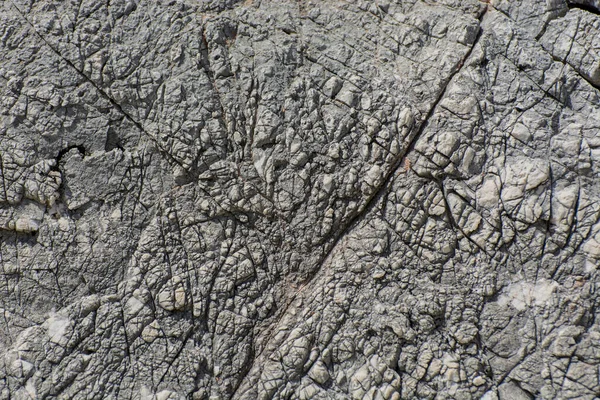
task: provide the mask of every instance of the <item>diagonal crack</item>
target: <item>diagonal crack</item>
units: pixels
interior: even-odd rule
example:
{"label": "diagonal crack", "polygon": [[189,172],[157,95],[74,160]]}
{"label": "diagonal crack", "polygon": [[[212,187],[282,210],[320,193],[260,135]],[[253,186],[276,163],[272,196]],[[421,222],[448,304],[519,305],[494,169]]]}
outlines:
{"label": "diagonal crack", "polygon": [[[431,106],[426,116],[419,127],[413,130],[413,134],[404,150],[399,153],[394,163],[378,188],[367,200],[363,208],[344,225],[330,245],[320,261],[315,267],[316,270],[310,278],[297,290],[293,293],[271,326],[270,332],[268,338],[264,343],[263,349],[253,358],[252,363],[256,362],[266,350],[276,333],[275,329],[280,323],[285,315],[300,293],[316,281],[324,269],[323,267],[328,260],[340,241],[353,229],[357,226],[360,221],[364,216],[369,214],[385,194],[393,178],[397,173],[400,168],[404,166],[404,159],[414,148],[418,139],[421,137],[442,99],[445,97],[448,87],[453,80],[455,76],[459,74],[465,63],[470,57],[473,50],[481,38],[483,31],[481,27],[481,23],[486,14],[487,8],[479,17],[480,26],[476,37],[472,45],[458,64],[456,69],[446,80],[443,84],[443,87]],[[236,398],[237,391],[244,379],[248,376],[254,365],[253,364],[246,369],[246,373],[240,377],[236,390],[232,394],[231,399]]]}
{"label": "diagonal crack", "polygon": [[[581,70],[581,66],[576,65],[570,58],[571,53],[574,45],[577,41],[578,34],[580,34],[582,30],[580,29],[581,19],[578,19],[573,35],[570,39],[569,49],[564,57],[559,57],[554,54],[554,52],[547,49],[542,45],[540,46],[554,61],[563,65],[563,69],[568,66],[581,78],[594,88],[600,91],[600,85],[589,76],[588,76]],[[568,7],[569,11],[575,9],[579,9],[600,16],[600,10],[588,4],[576,4],[572,2],[569,2]],[[547,26],[545,26],[543,30],[535,37],[536,41],[540,42],[546,31]],[[548,25],[550,21],[548,21],[546,25]],[[559,16],[564,18],[564,15]]]}
{"label": "diagonal crack", "polygon": [[[442,81],[442,87],[437,96],[431,104],[427,113],[418,126],[413,127],[411,133],[407,138],[404,150],[400,151],[385,176],[382,182],[366,200],[361,210],[351,217],[341,228],[327,247],[319,262],[314,266],[312,276],[294,293],[288,299],[276,318],[275,323],[271,325],[273,329],[278,325],[298,296],[317,279],[324,270],[324,266],[339,243],[359,222],[379,204],[394,177],[402,166],[405,156],[413,150],[417,141],[422,135],[441,101],[445,97],[448,87],[455,77],[462,69],[465,63],[470,57],[482,34],[481,25],[476,37],[471,46],[446,79]],[[105,98],[127,119],[152,140],[161,151],[171,160],[179,165],[182,165],[166,151],[162,147],[152,135],[146,132],[142,124],[125,111],[120,104],[111,97],[97,83],[92,80],[80,69],[64,56],[38,32],[22,11],[11,1],[13,6],[19,14],[31,27],[37,36],[62,60],[88,82]],[[256,361],[268,347],[267,345],[272,341],[274,335],[272,330],[269,335],[261,352],[253,357],[252,361],[238,379],[238,387],[233,391],[232,398],[236,395],[239,385],[247,376],[254,366],[252,363]],[[479,17],[480,23],[484,16],[485,12]]]}
{"label": "diagonal crack", "polygon": [[600,85],[596,83],[595,83],[588,77],[587,77],[578,70],[574,64],[567,60],[567,58],[563,59],[560,58],[556,56],[548,51],[544,49],[545,52],[550,55],[550,56],[553,60],[554,61],[559,63],[563,65],[563,68],[568,65],[572,70],[574,72],[583,80],[586,82],[595,89],[600,91]]}
{"label": "diagonal crack", "polygon": [[112,106],[137,128],[141,132],[147,136],[156,146],[159,151],[168,159],[172,162],[185,169],[182,163],[176,159],[165,149],[161,145],[156,138],[144,129],[143,125],[130,114],[124,110],[122,106],[95,82],[91,79],[81,70],[75,66],[73,62],[66,58],[51,44],[45,39],[43,35],[39,33],[35,27],[18,6],[11,0],[11,4],[20,16],[32,29],[36,36],[38,36],[43,43],[61,60],[65,63],[87,82],[91,84],[100,95],[110,102]]}

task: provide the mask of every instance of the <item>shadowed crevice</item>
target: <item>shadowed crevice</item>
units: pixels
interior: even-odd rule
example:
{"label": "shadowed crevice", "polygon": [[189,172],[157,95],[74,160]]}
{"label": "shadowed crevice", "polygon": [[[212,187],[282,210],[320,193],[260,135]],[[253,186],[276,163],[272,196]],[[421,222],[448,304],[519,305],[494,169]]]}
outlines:
{"label": "shadowed crevice", "polygon": [[600,16],[600,2],[593,0],[569,0],[568,3],[568,9],[579,9]]}

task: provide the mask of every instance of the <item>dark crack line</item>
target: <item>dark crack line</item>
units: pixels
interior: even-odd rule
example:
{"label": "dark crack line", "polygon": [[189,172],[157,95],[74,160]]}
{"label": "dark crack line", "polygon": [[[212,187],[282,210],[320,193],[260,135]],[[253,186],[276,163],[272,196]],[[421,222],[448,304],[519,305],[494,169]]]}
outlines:
{"label": "dark crack line", "polygon": [[[439,190],[442,192],[443,196],[444,205],[446,210],[446,216],[451,226],[453,227],[454,231],[459,233],[488,257],[493,258],[493,255],[488,254],[485,248],[476,242],[470,235],[466,234],[452,213],[452,210],[448,200],[448,194],[449,194],[443,185],[442,181],[435,181],[439,186]],[[464,198],[454,191],[452,194],[456,195],[464,201],[468,206],[472,207]]]}
{"label": "dark crack line", "polygon": [[20,16],[32,29],[36,36],[38,36],[42,41],[58,58],[64,62],[86,81],[92,85],[100,95],[110,102],[112,106],[118,110],[123,116],[138,128],[140,132],[144,133],[151,141],[155,143],[160,152],[164,154],[169,160],[183,168],[185,171],[185,167],[166,150],[162,147],[156,138],[154,137],[143,128],[142,124],[135,119],[127,112],[123,108],[118,102],[111,97],[95,82],[91,79],[82,71],[73,64],[70,60],[66,58],[44,38],[42,34],[38,32],[34,25],[29,20],[16,4],[11,0],[11,4]]}
{"label": "dark crack line", "polygon": [[[585,81],[595,89],[600,91],[600,85],[594,82],[589,78],[584,75],[581,71],[577,69],[577,66],[570,62],[569,59],[578,34],[580,31],[580,25],[581,21],[579,18],[577,21],[577,25],[574,31],[573,37],[570,38],[571,42],[568,50],[566,54],[563,59],[559,58],[552,52],[541,46],[541,49],[552,58],[552,60],[559,63],[563,65],[561,75],[564,75],[564,70],[567,66],[571,68],[576,74],[578,76]],[[536,37],[537,42],[541,39],[541,35],[540,38]],[[600,15],[599,10],[594,14]],[[574,7],[577,8],[582,8],[580,7]]]}
{"label": "dark crack line", "polygon": [[575,66],[565,58],[564,60],[561,59],[557,57],[553,54],[544,49],[544,50],[553,60],[554,61],[559,63],[563,65],[563,69],[565,65],[566,66],[570,67],[575,73],[579,77],[586,82],[595,89],[599,91],[600,91],[600,85],[596,84],[597,83],[592,82],[592,80],[584,75],[578,70],[577,70]]}
{"label": "dark crack line", "polygon": [[[295,301],[297,297],[301,292],[318,278],[323,270],[323,266],[330,257],[340,241],[344,237],[353,229],[357,226],[361,219],[370,212],[378,203],[389,187],[393,178],[397,173],[399,168],[403,166],[404,157],[413,150],[418,140],[428,126],[428,122],[432,117],[437,109],[441,101],[445,96],[449,85],[460,72],[481,38],[483,31],[481,23],[486,14],[487,10],[479,17],[480,24],[478,33],[472,45],[465,55],[457,65],[457,69],[448,78],[438,96],[433,103],[428,112],[421,125],[411,137],[405,151],[400,153],[379,187],[367,200],[363,209],[350,219],[343,227],[333,241],[316,267],[316,272],[294,293],[278,316],[276,321],[272,326],[271,330],[276,329],[290,307]],[[253,364],[244,375],[240,377],[239,384],[239,388],[254,366],[254,362],[258,360],[269,346],[276,332],[271,332],[268,338],[264,343],[264,347],[253,360]],[[236,398],[237,391],[234,391],[229,399]]]}
{"label": "dark crack line", "polygon": [[[553,61],[563,64],[563,68],[568,65],[579,76],[597,90],[600,90],[600,85],[594,83],[578,71],[575,65],[571,64],[567,59],[572,49],[576,36],[579,31],[579,20],[578,25],[575,30],[575,34],[572,39],[568,53],[564,60],[557,57],[553,54],[542,47],[545,52],[550,55]],[[592,6],[581,4],[576,4],[568,1],[568,10],[576,9],[580,9],[600,16],[600,11]],[[548,20],[540,32],[535,36],[535,40],[539,42],[545,33],[547,29],[548,24],[554,20],[564,17],[566,14],[560,14],[555,18]],[[499,12],[512,22],[514,24],[518,23],[502,10],[496,8],[491,5],[487,5],[491,8]],[[533,78],[529,79],[545,93],[559,102],[562,102],[549,93],[550,89],[546,90],[539,86]],[[508,57],[504,56],[508,61]],[[514,64],[514,61],[510,60]],[[526,74],[527,77],[530,77]]]}
{"label": "dark crack line", "polygon": [[[548,10],[548,12],[552,12],[553,11],[557,13],[553,15],[552,15],[545,21],[543,26],[542,27],[542,28],[535,37],[535,40],[538,41],[543,37],[547,30],[547,29],[551,22],[564,17],[568,12],[570,9],[569,4],[566,4],[567,8],[566,10],[564,9],[560,9],[560,8]],[[515,21],[511,19],[511,21],[515,22]]]}

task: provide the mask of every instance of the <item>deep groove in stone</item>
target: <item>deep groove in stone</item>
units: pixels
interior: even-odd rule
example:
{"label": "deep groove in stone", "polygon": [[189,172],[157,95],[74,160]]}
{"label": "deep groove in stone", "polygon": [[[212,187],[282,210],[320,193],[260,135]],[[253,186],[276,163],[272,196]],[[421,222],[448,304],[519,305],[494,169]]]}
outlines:
{"label": "deep groove in stone", "polygon": [[571,9],[579,9],[596,15],[600,16],[600,9],[594,6],[589,4],[579,3],[576,2],[571,0],[572,1],[568,1],[568,8]]}

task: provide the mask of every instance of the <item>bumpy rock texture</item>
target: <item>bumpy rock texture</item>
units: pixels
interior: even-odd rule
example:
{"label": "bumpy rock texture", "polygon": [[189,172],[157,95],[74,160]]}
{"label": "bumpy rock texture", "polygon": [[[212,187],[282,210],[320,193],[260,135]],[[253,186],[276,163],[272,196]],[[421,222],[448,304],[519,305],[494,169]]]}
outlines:
{"label": "bumpy rock texture", "polygon": [[600,396],[600,319],[596,318],[600,299],[600,3],[595,0],[489,0],[326,1],[282,0],[5,0],[0,7],[0,399],[475,399],[592,399]]}

